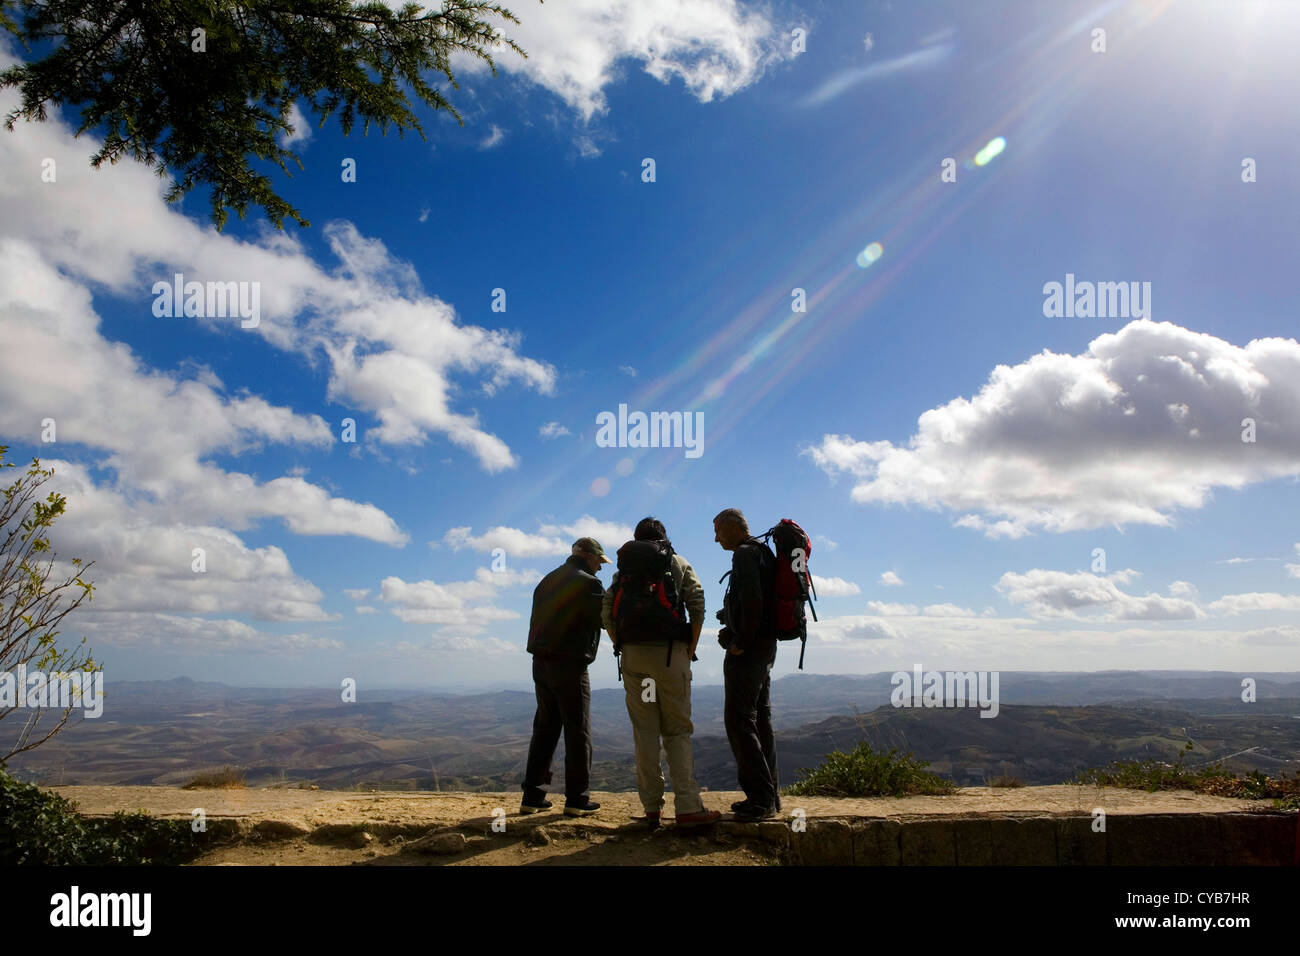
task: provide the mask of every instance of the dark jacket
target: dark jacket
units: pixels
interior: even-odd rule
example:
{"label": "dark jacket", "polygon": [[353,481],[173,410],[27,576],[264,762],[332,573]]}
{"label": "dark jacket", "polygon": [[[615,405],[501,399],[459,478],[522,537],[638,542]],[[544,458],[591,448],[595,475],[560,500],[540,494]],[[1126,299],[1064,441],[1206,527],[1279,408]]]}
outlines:
{"label": "dark jacket", "polygon": [[724,619],[732,640],[742,649],[775,641],[771,615],[774,609],[776,560],[770,549],[761,540],[750,537],[733,551],[732,567],[724,603]]}
{"label": "dark jacket", "polygon": [[600,637],[602,604],[604,589],[599,579],[588,571],[584,557],[573,555],[564,564],[545,576],[534,591],[527,650],[531,654],[550,659],[561,659],[590,664],[596,657]]}

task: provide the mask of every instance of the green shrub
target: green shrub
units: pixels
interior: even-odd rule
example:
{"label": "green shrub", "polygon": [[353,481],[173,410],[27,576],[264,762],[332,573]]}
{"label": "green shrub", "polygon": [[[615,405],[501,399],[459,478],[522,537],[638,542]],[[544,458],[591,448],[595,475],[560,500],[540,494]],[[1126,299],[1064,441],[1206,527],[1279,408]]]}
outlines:
{"label": "green shrub", "polygon": [[0,768],[0,865],[105,865],[180,864],[196,857],[208,846],[208,833],[193,833],[187,820],[161,820],[144,813],[117,812],[111,819],[87,819],[77,814],[75,805],[60,795],[20,782]]}
{"label": "green shrub", "polygon": [[1184,757],[1193,747],[1188,741],[1173,764],[1152,760],[1115,762],[1104,768],[1095,768],[1082,771],[1077,779],[1079,783],[1144,790],[1151,792],[1166,790],[1185,790],[1217,796],[1257,800],[1272,799],[1275,807],[1282,809],[1300,809],[1300,772],[1294,777],[1272,778],[1258,770],[1239,775],[1216,763],[1197,769],[1186,768],[1183,763]]}
{"label": "green shrub", "polygon": [[895,748],[886,753],[877,753],[863,740],[851,752],[833,751],[827,755],[822,766],[814,770],[800,770],[808,776],[786,789],[786,793],[795,796],[866,797],[873,796],[900,796],[918,794],[949,794],[958,789],[954,783],[925,770],[929,762],[917,760],[909,753],[899,756]]}

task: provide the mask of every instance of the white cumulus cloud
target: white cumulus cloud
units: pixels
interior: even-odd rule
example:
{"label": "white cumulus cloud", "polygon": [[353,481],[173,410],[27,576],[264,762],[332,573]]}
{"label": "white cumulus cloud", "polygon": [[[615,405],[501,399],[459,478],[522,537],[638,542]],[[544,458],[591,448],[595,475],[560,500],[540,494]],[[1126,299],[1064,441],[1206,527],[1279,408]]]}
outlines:
{"label": "white cumulus cloud", "polygon": [[[619,79],[623,63],[634,63],[665,85],[679,78],[688,92],[703,103],[729,96],[754,83],[771,64],[788,56],[788,38],[760,8],[730,0],[568,0],[527,11],[517,10],[521,23],[498,25],[528,53],[527,60],[508,50],[498,54],[498,65],[555,93],[586,121],[607,110],[605,88]],[[487,66],[466,57],[459,68],[482,72]]]}
{"label": "white cumulus cloud", "polygon": [[873,601],[869,601],[867,606],[871,613],[882,616],[912,616],[917,614],[919,610],[918,606],[913,604]]}
{"label": "white cumulus cloud", "polygon": [[543,438],[555,438],[571,434],[569,430],[557,422],[548,422],[541,426],[539,430],[539,435]]}
{"label": "white cumulus cloud", "polygon": [[322,652],[343,651],[344,645],[336,639],[319,637],[300,632],[281,634],[260,630],[240,621],[229,619],[213,619],[162,613],[132,612],[120,614],[83,618],[78,627],[85,629],[89,645],[105,644],[117,647],[146,647],[204,655],[243,653],[266,654],[281,658],[298,659],[309,656],[315,658]]}
{"label": "white cumulus cloud", "polygon": [[287,148],[300,143],[304,143],[310,139],[313,131],[311,121],[299,108],[296,102],[291,104],[287,120],[293,132],[281,133],[278,138],[280,145]]}
{"label": "white cumulus cloud", "polygon": [[838,577],[824,578],[814,574],[812,578],[818,597],[836,597],[860,594],[860,588],[854,583]]}
{"label": "white cumulus cloud", "polygon": [[[830,434],[805,452],[831,476],[846,473],[856,479],[851,498],[861,503],[914,504],[956,513],[956,524],[996,536],[1019,536],[1039,529],[1058,532],[1135,523],[1169,526],[1177,509],[1201,508],[1216,487],[1238,489],[1255,482],[1300,475],[1300,343],[1293,339],[1261,338],[1240,346],[1166,322],[1138,321],[1094,339],[1082,355],[1042,353],[1014,366],[999,365],[975,398],[957,398],[920,416],[917,431],[905,446]],[[1244,419],[1255,420],[1257,441],[1242,442]]]}
{"label": "white cumulus cloud", "polygon": [[446,532],[443,540],[454,550],[468,549],[481,552],[490,552],[496,548],[502,548],[508,557],[525,558],[569,554],[573,543],[578,537],[594,537],[611,557],[615,550],[632,537],[633,530],[631,526],[601,521],[588,515],[584,515],[576,521],[568,525],[542,524],[535,534],[516,528],[501,525],[474,536],[472,527],[454,527]]}
{"label": "white cumulus cloud", "polygon": [[380,599],[390,605],[393,615],[404,621],[439,625],[441,634],[473,635],[483,632],[490,623],[521,618],[518,612],[496,606],[494,601],[502,591],[521,586],[536,584],[542,575],[527,569],[495,571],[479,567],[473,579],[443,583],[428,580],[409,582],[395,576],[384,577],[379,590]]}
{"label": "white cumulus cloud", "polygon": [[1285,595],[1277,593],[1258,592],[1225,595],[1207,606],[1211,611],[1229,616],[1258,611],[1300,611],[1300,595]]}
{"label": "white cumulus cloud", "polygon": [[[515,382],[548,395],[554,388],[554,368],[520,354],[520,334],[461,323],[452,306],[422,289],[415,269],[347,222],[328,222],[319,230],[335,262],[319,264],[294,235],[267,230],[258,241],[243,241],[188,218],[164,201],[165,184],[137,162],[90,169],[84,156],[98,144],[75,139],[67,125],[55,116],[0,138],[0,168],[38,168],[45,156],[57,161],[58,187],[34,191],[22,177],[0,177],[0,338],[0,434],[20,423],[61,413],[81,439],[118,457],[115,467],[143,472],[195,470],[190,459],[217,451],[253,449],[258,441],[311,443],[326,447],[338,440],[319,417],[277,408],[255,396],[224,397],[209,375],[190,379],[149,369],[127,346],[103,338],[93,298],[104,292],[131,300],[140,322],[183,323],[198,336],[237,341],[240,347],[278,349],[310,364],[326,358],[330,372],[324,397],[373,415],[379,423],[363,432],[367,440],[388,444],[421,444],[435,434],[466,450],[488,472],[514,467],[518,459],[479,418],[454,407],[465,380],[477,381],[487,395]],[[154,283],[171,283],[178,272],[186,282],[255,282],[261,302],[257,327],[243,328],[241,316],[158,318],[152,314]],[[7,111],[17,103],[12,91],[0,92],[0,110]]]}
{"label": "white cumulus cloud", "polygon": [[1006,572],[995,587],[1015,604],[1023,605],[1036,617],[1080,619],[1084,611],[1095,611],[1100,618],[1110,620],[1191,620],[1205,618],[1205,614],[1193,601],[1178,597],[1167,597],[1154,593],[1138,596],[1125,593],[1119,586],[1132,581],[1137,573],[1129,569],[1104,576],[1086,572],[1070,572],[1041,569],[1034,569],[1024,573]]}

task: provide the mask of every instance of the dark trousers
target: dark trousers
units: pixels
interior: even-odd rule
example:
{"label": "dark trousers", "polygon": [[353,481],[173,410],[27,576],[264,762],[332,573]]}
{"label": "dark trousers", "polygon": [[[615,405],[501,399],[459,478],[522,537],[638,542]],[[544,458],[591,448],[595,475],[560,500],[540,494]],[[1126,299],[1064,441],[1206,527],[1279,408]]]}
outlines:
{"label": "dark trousers", "polygon": [[582,805],[588,802],[592,744],[590,725],[590,686],[586,663],[579,661],[551,660],[534,655],[533,668],[537,705],[523,786],[525,800],[540,802],[545,794],[543,786],[552,782],[552,761],[562,730],[565,738],[565,788],[567,804]]}
{"label": "dark trousers", "polygon": [[776,641],[752,648],[739,655],[727,654],[724,660],[724,722],[730,746],[736,761],[740,787],[755,809],[768,810],[779,809],[777,761],[771,718],[770,695],[770,672],[775,659]]}

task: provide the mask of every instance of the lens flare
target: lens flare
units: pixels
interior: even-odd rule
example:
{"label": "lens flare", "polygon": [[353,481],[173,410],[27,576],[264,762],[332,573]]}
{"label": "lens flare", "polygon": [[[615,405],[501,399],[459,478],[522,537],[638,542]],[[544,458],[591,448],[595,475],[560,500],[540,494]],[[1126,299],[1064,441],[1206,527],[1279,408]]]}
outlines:
{"label": "lens flare", "polygon": [[992,140],[975,155],[974,160],[975,165],[981,167],[986,165],[999,155],[1005,149],[1006,140],[1000,136]]}
{"label": "lens flare", "polygon": [[861,251],[856,258],[857,265],[862,268],[867,268],[880,258],[883,253],[883,246],[878,242],[873,242]]}
{"label": "lens flare", "polygon": [[598,477],[590,484],[590,493],[595,497],[603,497],[608,495],[611,489],[611,483],[606,477]]}

